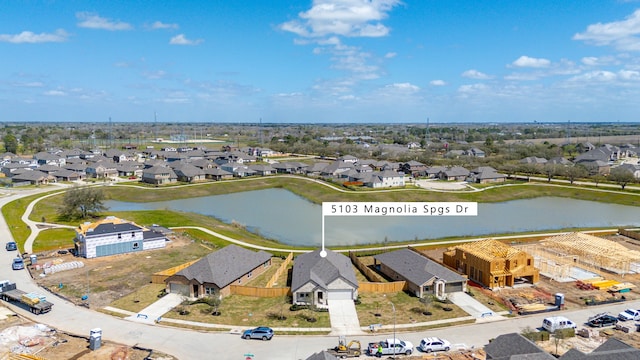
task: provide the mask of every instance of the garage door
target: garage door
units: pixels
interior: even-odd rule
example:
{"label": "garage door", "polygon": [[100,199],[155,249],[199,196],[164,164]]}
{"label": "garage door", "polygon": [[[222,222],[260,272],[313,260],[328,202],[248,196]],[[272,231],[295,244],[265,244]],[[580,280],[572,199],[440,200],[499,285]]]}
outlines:
{"label": "garage door", "polygon": [[170,283],[170,293],[180,294],[185,296],[189,296],[190,295],[189,290],[189,285],[176,283]]}
{"label": "garage door", "polygon": [[448,293],[454,292],[463,291],[463,283],[461,282],[454,282],[452,283],[446,283],[445,286],[445,292]]}
{"label": "garage door", "polygon": [[328,293],[328,299],[331,300],[352,300],[352,290],[330,290]]}

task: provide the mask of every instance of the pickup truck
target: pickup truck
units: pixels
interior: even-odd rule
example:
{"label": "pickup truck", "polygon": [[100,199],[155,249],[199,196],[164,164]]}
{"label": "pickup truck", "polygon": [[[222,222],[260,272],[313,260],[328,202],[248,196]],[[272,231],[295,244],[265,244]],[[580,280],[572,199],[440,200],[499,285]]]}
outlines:
{"label": "pickup truck", "polygon": [[[378,354],[385,355],[398,355],[400,354],[411,355],[413,351],[413,344],[408,341],[404,341],[397,339],[387,339],[382,341],[369,343],[368,348],[368,354],[371,356],[377,356]],[[381,354],[378,349],[379,347],[383,348]]]}
{"label": "pickup truck", "polygon": [[10,302],[17,302],[22,304],[29,308],[30,311],[35,314],[42,314],[50,311],[53,305],[44,298],[44,296],[38,294],[25,292],[16,288],[16,284],[7,280],[0,281],[0,298],[5,301]]}

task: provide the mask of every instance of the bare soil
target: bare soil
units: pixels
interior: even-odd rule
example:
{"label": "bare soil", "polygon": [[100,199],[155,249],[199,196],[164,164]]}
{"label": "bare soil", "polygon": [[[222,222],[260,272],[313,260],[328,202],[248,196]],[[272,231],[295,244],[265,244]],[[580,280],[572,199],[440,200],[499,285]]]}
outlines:
{"label": "bare soil", "polygon": [[[34,266],[29,266],[32,276],[38,284],[78,305],[88,305],[92,308],[103,307],[145,285],[150,283],[152,274],[186,262],[198,259],[215,250],[210,244],[206,245],[181,234],[170,235],[170,241],[164,249],[117,255],[91,259],[79,258],[69,254],[60,254],[56,251],[38,255],[37,263],[39,270]],[[44,275],[43,265],[48,263],[52,264],[73,261],[81,261],[85,265],[80,268]],[[88,300],[82,300],[83,296],[88,296]]]}
{"label": "bare soil", "polygon": [[89,338],[77,336],[58,331],[54,329],[39,325],[12,313],[7,309],[3,307],[2,312],[6,317],[0,321],[0,332],[3,341],[0,347],[0,353],[32,354],[45,359],[95,360],[176,360],[175,357],[145,349],[133,348],[108,341],[102,341],[99,348],[95,350],[89,349]]}

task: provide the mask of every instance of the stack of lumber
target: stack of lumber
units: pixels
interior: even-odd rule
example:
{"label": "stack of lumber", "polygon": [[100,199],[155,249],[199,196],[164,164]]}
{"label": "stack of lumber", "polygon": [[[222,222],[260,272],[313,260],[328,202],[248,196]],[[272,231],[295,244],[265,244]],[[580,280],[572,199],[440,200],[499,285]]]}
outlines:
{"label": "stack of lumber", "polygon": [[604,290],[616,285],[620,284],[621,283],[615,280],[601,280],[603,281],[598,281],[590,283],[597,289]]}
{"label": "stack of lumber", "polygon": [[609,289],[609,291],[614,292],[627,292],[631,290],[629,289],[635,288],[635,285],[631,283],[627,282],[623,282],[625,283],[621,283],[611,286]]}

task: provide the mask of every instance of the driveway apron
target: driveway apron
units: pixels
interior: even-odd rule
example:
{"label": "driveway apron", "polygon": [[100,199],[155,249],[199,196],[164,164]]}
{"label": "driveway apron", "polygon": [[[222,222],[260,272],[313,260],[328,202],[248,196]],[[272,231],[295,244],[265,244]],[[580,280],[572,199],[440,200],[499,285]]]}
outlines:
{"label": "driveway apron", "polygon": [[175,307],[181,304],[184,299],[182,295],[173,293],[169,293],[159,299],[139,312],[126,318],[128,320],[151,324],[155,323],[160,317]]}
{"label": "driveway apron", "polygon": [[456,292],[448,294],[448,299],[452,301],[456,305],[472,316],[479,320],[495,320],[500,319],[503,317],[496,314],[490,309],[464,292]]}
{"label": "driveway apron", "polygon": [[330,335],[358,335],[363,334],[361,329],[356,310],[355,305],[353,300],[329,300],[328,305],[332,331],[331,331]]}

